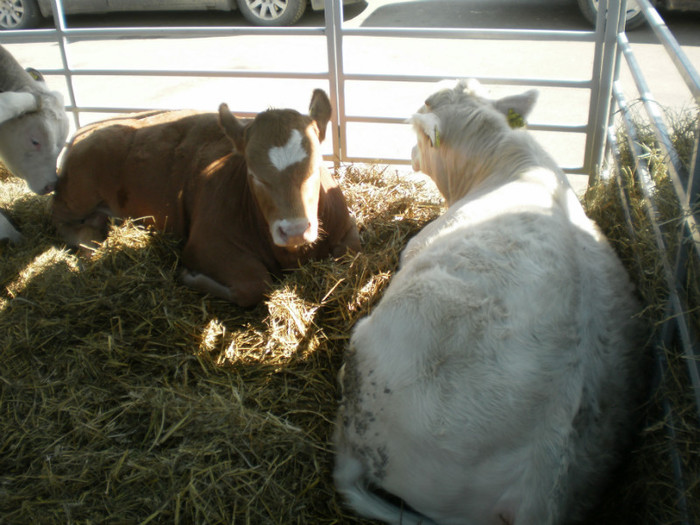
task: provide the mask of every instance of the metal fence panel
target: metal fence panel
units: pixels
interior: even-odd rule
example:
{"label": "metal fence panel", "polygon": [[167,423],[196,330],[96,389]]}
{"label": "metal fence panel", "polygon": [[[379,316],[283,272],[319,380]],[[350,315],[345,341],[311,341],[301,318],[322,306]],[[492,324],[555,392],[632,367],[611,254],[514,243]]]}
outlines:
{"label": "metal fence panel", "polygon": [[[534,76],[503,76],[480,77],[481,82],[488,85],[511,85],[582,90],[589,93],[587,119],[573,124],[545,122],[531,122],[528,127],[535,132],[570,133],[580,135],[585,143],[581,158],[573,165],[561,166],[566,171],[573,174],[589,174],[597,162],[602,145],[596,129],[606,114],[607,91],[601,87],[611,74],[610,46],[614,44],[614,33],[603,31],[600,27],[595,31],[563,31],[487,29],[343,28],[341,0],[325,0],[325,26],[318,28],[262,28],[258,27],[236,28],[175,28],[165,27],[86,29],[68,28],[62,15],[61,0],[54,0],[55,29],[26,31],[4,31],[3,42],[57,42],[61,50],[62,68],[43,71],[47,75],[61,75],[65,77],[68,93],[68,110],[73,113],[76,128],[85,123],[83,116],[90,113],[120,113],[153,108],[145,106],[92,105],[84,103],[76,92],[76,83],[83,79],[96,76],[178,78],[227,78],[321,80],[328,82],[330,95],[336,106],[333,123],[337,130],[333,135],[332,158],[337,162],[373,162],[409,165],[409,150],[390,156],[362,152],[350,154],[348,146],[348,124],[372,125],[403,124],[406,114],[400,118],[379,115],[349,114],[346,110],[347,83],[390,82],[429,83],[444,79],[444,75],[392,73],[371,74],[347,71],[343,49],[347,42],[357,38],[405,39],[442,42],[487,41],[514,42],[580,42],[590,47],[594,56],[592,69],[580,72],[584,78],[546,78]],[[307,73],[292,71],[255,71],[236,69],[188,70],[145,68],[112,68],[108,67],[88,68],[71,66],[70,42],[122,37],[157,38],[245,36],[256,36],[323,37],[326,42],[328,69]]]}
{"label": "metal fence panel", "polygon": [[[636,185],[643,192],[646,215],[651,227],[661,261],[661,270],[667,291],[666,313],[654,344],[655,364],[655,388],[661,392],[665,426],[669,439],[670,464],[673,472],[679,513],[684,524],[694,523],[689,506],[687,479],[678,446],[677,423],[680,416],[663,389],[663,378],[669,374],[670,367],[666,354],[667,348],[676,348],[687,366],[690,394],[694,402],[696,415],[700,416],[700,343],[697,323],[693,317],[697,304],[689,304],[689,300],[699,300],[691,295],[691,288],[697,285],[697,276],[694,272],[700,267],[700,232],[698,228],[700,217],[700,187],[698,183],[700,138],[700,112],[696,123],[694,148],[687,168],[681,163],[668,128],[623,30],[616,35],[619,47],[615,78],[613,84],[610,123],[607,133],[609,150],[617,151],[617,124],[623,127],[635,163]],[[669,226],[661,223],[661,213],[654,181],[650,173],[647,152],[642,149],[631,110],[620,85],[619,72],[622,60],[628,66],[643,105],[645,121],[649,123],[663,156],[681,216],[679,227],[669,234]],[[647,0],[637,0],[648,22],[695,99],[700,105],[700,77],[657,12]],[[631,216],[629,195],[631,191],[625,185],[617,169],[618,183],[623,189],[621,199],[625,207],[631,239],[636,237],[636,225]],[[659,271],[645,266],[640,262],[641,270],[647,272]],[[671,251],[668,241],[669,236],[677,247]],[[619,124],[612,116],[619,113]]]}

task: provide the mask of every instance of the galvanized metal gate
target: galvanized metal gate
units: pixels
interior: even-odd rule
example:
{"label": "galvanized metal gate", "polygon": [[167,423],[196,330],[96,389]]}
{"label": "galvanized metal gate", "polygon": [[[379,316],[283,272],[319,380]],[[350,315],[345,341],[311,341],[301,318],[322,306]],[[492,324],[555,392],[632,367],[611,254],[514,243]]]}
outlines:
{"label": "galvanized metal gate", "polygon": [[[451,73],[438,71],[431,75],[405,73],[368,73],[364,71],[350,71],[344,49],[353,40],[370,37],[384,41],[404,40],[436,43],[448,50],[452,42],[479,41],[508,43],[514,46],[530,43],[578,42],[592,51],[592,61],[577,70],[574,77],[507,75],[479,77],[482,82],[491,86],[515,85],[588,92],[586,115],[574,122],[538,121],[529,123],[529,130],[536,132],[582,136],[585,145],[577,158],[561,165],[570,174],[596,174],[603,160],[606,131],[612,100],[612,86],[617,73],[618,51],[618,28],[620,0],[609,0],[608,17],[604,17],[607,1],[600,1],[600,19],[594,31],[507,30],[493,29],[444,29],[348,28],[343,26],[341,6],[339,0],[325,0],[325,26],[316,28],[228,28],[153,28],[79,29],[66,27],[64,16],[55,16],[55,29],[27,31],[5,31],[0,36],[3,42],[58,42],[62,62],[61,67],[42,71],[47,75],[61,75],[65,77],[69,111],[73,112],[76,128],[85,122],[85,114],[121,113],[142,109],[154,109],[150,106],[91,104],[76,94],[75,84],[88,78],[111,77],[190,79],[261,79],[317,80],[327,83],[328,90],[336,108],[333,123],[337,132],[330,134],[333,140],[332,157],[336,162],[375,162],[395,164],[408,164],[408,150],[390,154],[353,151],[350,141],[353,127],[403,125],[408,113],[397,116],[384,116],[376,114],[352,114],[347,102],[352,99],[348,87],[362,84],[427,83],[450,77]],[[136,38],[230,37],[245,36],[319,37],[326,41],[327,69],[309,72],[275,70],[271,71],[253,71],[245,69],[199,69],[195,70],[139,68],[122,69],[107,63],[99,69],[72,66],[70,44],[79,41],[129,37]],[[55,12],[61,13],[61,0],[53,0]],[[237,111],[244,116],[256,113]]]}
{"label": "galvanized metal gate", "polygon": [[[585,147],[580,159],[564,169],[570,173],[587,174],[595,171],[602,158],[605,125],[610,103],[610,89],[614,72],[615,17],[609,16],[609,24],[600,23],[595,31],[502,30],[496,29],[426,29],[366,28],[352,29],[343,27],[341,6],[339,0],[325,0],[325,27],[315,28],[147,28],[83,29],[67,28],[62,14],[55,17],[55,29],[28,31],[5,31],[0,36],[5,43],[34,41],[59,42],[63,67],[43,72],[48,75],[64,75],[68,94],[68,109],[74,113],[76,127],[84,123],[82,116],[87,113],[119,113],[151,107],[92,106],[80,100],[74,87],[76,80],[97,76],[233,78],[326,80],[336,108],[334,119],[337,133],[333,134],[333,158],[340,162],[374,162],[406,164],[408,152],[392,156],[352,153],[348,143],[348,127],[357,124],[372,125],[403,124],[406,116],[349,115],[346,104],[348,83],[391,82],[432,82],[446,78],[441,72],[431,75],[405,74],[373,74],[348,72],[344,59],[343,44],[356,37],[452,42],[470,40],[518,42],[580,42],[590,45],[593,50],[593,67],[574,78],[552,78],[497,76],[480,79],[488,85],[524,85],[545,88],[558,88],[590,91],[589,105],[585,121],[568,124],[545,122],[532,122],[528,125],[532,131],[579,134],[585,137]],[[69,43],[80,40],[131,37],[223,37],[236,35],[323,36],[326,42],[328,70],[309,73],[282,71],[215,70],[117,69],[107,64],[101,70],[72,67]],[[53,0],[55,13],[62,13],[61,0]],[[616,1],[610,11],[619,9]]]}
{"label": "galvanized metal gate", "polygon": [[[689,312],[687,287],[689,280],[698,278],[690,272],[689,261],[700,261],[699,201],[700,185],[699,134],[696,130],[695,148],[688,170],[679,163],[666,126],[629,44],[623,26],[624,0],[600,0],[598,21],[595,31],[548,31],[534,30],[347,28],[343,26],[340,0],[325,0],[325,26],[317,28],[168,28],[68,29],[64,20],[60,0],[54,0],[55,30],[10,31],[0,34],[3,43],[26,42],[58,42],[63,67],[43,72],[48,75],[60,75],[65,78],[68,97],[68,110],[73,113],[75,127],[83,125],[85,114],[108,114],[153,108],[133,106],[89,105],[80,100],[73,86],[77,79],[93,76],[122,77],[277,79],[325,81],[336,111],[333,117],[332,152],[326,157],[337,162],[371,162],[407,165],[409,151],[393,156],[372,155],[361,151],[353,154],[350,143],[352,126],[405,126],[404,117],[349,113],[349,86],[365,83],[421,83],[441,80],[450,74],[371,73],[348,71],[344,46],[351,38],[366,38],[453,41],[477,40],[493,42],[581,42],[593,48],[592,66],[583,75],[573,78],[492,76],[479,79],[489,86],[516,85],[588,91],[588,100],[585,121],[572,123],[530,122],[530,131],[584,135],[585,143],[580,161],[563,168],[570,174],[588,175],[590,181],[615,173],[618,125],[623,125],[635,158],[639,184],[645,193],[648,214],[654,224],[659,248],[665,256],[662,270],[668,286],[667,317],[657,347],[657,364],[659,377],[667,371],[663,347],[676,344],[684,357],[697,415],[700,416],[700,354],[697,326]],[[286,71],[252,71],[241,69],[176,70],[168,69],[71,68],[69,41],[122,37],[226,37],[235,35],[323,37],[326,43],[327,70],[302,73]],[[620,70],[624,61],[628,65],[657,139],[665,154],[683,219],[679,229],[676,253],[670,253],[656,221],[658,214],[654,191],[644,154],[637,141],[628,103],[620,83]],[[638,0],[649,23],[684,80],[695,101],[700,105],[700,78],[648,0]],[[676,451],[672,451],[671,464],[676,475],[679,505],[684,523],[691,523],[681,465]],[[674,437],[673,412],[667,403],[669,436]],[[634,236],[635,225],[630,219],[630,233]]]}

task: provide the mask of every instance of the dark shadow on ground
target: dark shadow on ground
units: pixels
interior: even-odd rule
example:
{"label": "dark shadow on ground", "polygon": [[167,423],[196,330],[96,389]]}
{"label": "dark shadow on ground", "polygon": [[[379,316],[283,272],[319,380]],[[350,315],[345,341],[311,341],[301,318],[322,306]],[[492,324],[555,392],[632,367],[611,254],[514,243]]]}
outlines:
{"label": "dark shadow on ground", "polygon": [[562,30],[584,30],[590,28],[572,0],[421,0],[386,5],[379,7],[361,24],[366,27],[429,27],[474,28],[537,29]]}

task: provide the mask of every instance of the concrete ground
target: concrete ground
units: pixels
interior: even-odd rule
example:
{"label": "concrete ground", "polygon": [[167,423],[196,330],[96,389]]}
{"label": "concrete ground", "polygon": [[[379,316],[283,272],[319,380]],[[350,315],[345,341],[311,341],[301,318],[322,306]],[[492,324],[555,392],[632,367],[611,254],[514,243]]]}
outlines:
{"label": "concrete ground", "polygon": [[[587,43],[561,41],[555,42],[479,40],[409,40],[400,38],[346,37],[343,42],[343,67],[346,74],[418,74],[445,77],[484,77],[579,79],[590,79],[594,49]],[[233,34],[227,37],[167,39],[126,38],[71,42],[68,49],[72,68],[225,70],[319,72],[328,71],[325,37],[245,36]],[[324,87],[321,80],[75,76],[73,80],[77,104],[82,107],[149,108],[172,108],[189,107],[212,111],[224,100],[234,111],[255,112],[274,106],[306,110],[313,87]],[[369,3],[345,7],[345,27],[454,27],[589,30],[574,0],[419,0],[413,1],[373,0]],[[347,82],[343,96],[347,115],[407,118],[432,90],[432,85],[397,82]],[[692,106],[692,98],[663,47],[655,41],[651,30],[646,27],[627,33],[657,102],[675,112]],[[414,139],[410,126],[349,123],[347,131],[347,152],[350,156],[408,160]],[[245,25],[238,13],[141,13],[131,14],[68,17],[68,27],[188,25],[197,26]],[[544,88],[530,121],[534,123],[585,124],[588,118],[588,90]],[[586,136],[576,133],[541,133],[536,136],[563,168],[581,167]],[[665,13],[670,28],[694,67],[700,70],[700,14]],[[18,43],[5,46],[25,65],[45,70],[61,66],[58,45],[49,43]],[[633,101],[639,97],[626,67],[620,75],[628,97]],[[303,17],[302,26],[323,25],[323,13],[311,12]],[[494,95],[509,94],[528,87],[506,86],[493,88]],[[108,116],[102,113],[80,114],[80,125]],[[48,77],[49,84],[68,94],[59,77]],[[571,177],[579,189],[585,188],[586,176]]]}

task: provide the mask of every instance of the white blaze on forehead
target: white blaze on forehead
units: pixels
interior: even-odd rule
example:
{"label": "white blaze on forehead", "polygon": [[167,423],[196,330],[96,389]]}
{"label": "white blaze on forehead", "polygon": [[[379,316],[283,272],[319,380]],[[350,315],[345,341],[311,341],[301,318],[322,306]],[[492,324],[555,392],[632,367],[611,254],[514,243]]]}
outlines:
{"label": "white blaze on forehead", "polygon": [[283,146],[270,148],[269,153],[270,162],[274,165],[277,170],[282,171],[288,167],[303,160],[308,156],[306,151],[302,145],[302,133],[297,129],[293,129],[287,143]]}

